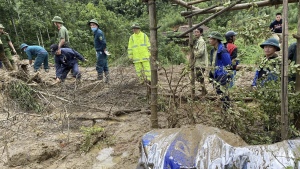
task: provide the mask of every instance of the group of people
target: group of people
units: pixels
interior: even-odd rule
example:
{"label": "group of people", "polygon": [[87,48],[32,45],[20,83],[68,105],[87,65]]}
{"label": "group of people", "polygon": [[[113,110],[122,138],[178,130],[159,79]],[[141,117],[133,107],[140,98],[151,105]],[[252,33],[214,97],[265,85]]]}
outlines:
{"label": "group of people", "polygon": [[[51,54],[55,56],[56,81],[59,82],[63,82],[66,78],[69,72],[71,71],[74,78],[79,79],[81,78],[81,74],[79,70],[78,60],[83,61],[88,61],[80,53],[70,47],[69,34],[67,28],[63,24],[61,17],[55,16],[52,21],[58,30],[58,44],[51,44],[50,49]],[[94,46],[96,51],[97,63],[96,69],[98,74],[97,80],[103,80],[103,72],[105,75],[105,82],[108,83],[109,79],[109,73],[107,60],[106,41],[104,34],[100,29],[98,23],[96,19],[91,19],[88,23],[94,35]],[[30,66],[32,64],[32,60],[35,59],[33,67],[35,72],[39,70],[42,64],[47,73],[49,69],[48,62],[48,53],[43,47],[35,45],[30,46],[23,42],[20,47],[21,50],[25,52],[28,57]]]}
{"label": "group of people", "polygon": [[[234,84],[234,78],[236,74],[237,66],[239,63],[237,56],[238,47],[233,43],[235,42],[237,33],[233,31],[228,31],[225,35],[226,42],[222,44],[223,36],[218,32],[211,32],[209,36],[209,43],[213,48],[210,52],[209,57],[208,54],[206,44],[202,36],[204,30],[200,27],[194,31],[194,35],[196,40],[193,46],[194,48],[194,58],[195,56],[194,68],[197,81],[201,83],[202,89],[202,93],[204,96],[207,92],[205,88],[204,77],[204,71],[209,68],[209,75],[210,81],[214,81],[214,85],[217,94],[221,95],[221,101],[223,101],[223,109],[227,110],[229,107],[229,96],[220,88],[231,88]],[[279,59],[277,52],[281,50],[280,45],[282,29],[282,23],[281,14],[277,12],[276,19],[270,24],[270,29],[273,33],[273,37],[266,40],[260,46],[264,51],[265,56],[261,64],[256,71],[251,87],[255,87],[259,85],[263,86],[265,82],[278,79],[278,77],[271,72],[271,70],[262,65],[265,65],[273,59]],[[296,62],[296,43],[292,43],[289,48],[289,60]],[[295,76],[292,76],[291,80],[295,81]]]}
{"label": "group of people", "polygon": [[[56,80],[57,82],[61,82],[65,80],[68,73],[71,71],[73,75],[78,80],[81,76],[78,65],[78,60],[83,61],[88,61],[80,53],[70,47],[70,43],[68,30],[63,24],[61,17],[55,16],[52,21],[58,30],[58,43],[50,46],[51,54],[55,56]],[[133,33],[129,38],[128,47],[128,56],[134,64],[138,76],[141,83],[145,83],[150,84],[151,77],[150,58],[150,44],[148,36],[142,32],[139,24],[135,23],[131,26]],[[106,40],[103,31],[99,27],[99,22],[95,19],[91,19],[88,23],[94,36],[94,47],[96,51],[96,55],[97,61],[96,65],[97,77],[98,80],[104,80],[105,84],[109,82],[109,75],[108,58],[109,52],[107,51]],[[46,49],[41,46],[35,45],[27,45],[25,42],[20,45],[20,50],[25,52],[28,58],[30,66],[34,62],[33,67],[35,73],[41,68],[42,64],[45,72],[49,72],[48,57],[48,53]],[[7,70],[13,70],[11,55],[8,46],[9,45],[15,54],[17,54],[8,34],[2,30],[5,28],[0,23],[0,34],[1,38],[0,43],[0,61],[2,61]]]}

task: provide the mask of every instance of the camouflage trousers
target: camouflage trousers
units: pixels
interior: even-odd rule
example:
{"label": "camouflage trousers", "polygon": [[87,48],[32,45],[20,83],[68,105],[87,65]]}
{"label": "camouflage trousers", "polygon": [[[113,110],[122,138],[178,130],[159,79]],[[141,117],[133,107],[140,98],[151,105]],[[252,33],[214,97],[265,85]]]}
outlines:
{"label": "camouflage trousers", "polygon": [[0,44],[0,61],[3,63],[7,70],[11,71],[12,69],[13,71],[13,67],[11,63],[7,57],[6,55],[2,44]]}

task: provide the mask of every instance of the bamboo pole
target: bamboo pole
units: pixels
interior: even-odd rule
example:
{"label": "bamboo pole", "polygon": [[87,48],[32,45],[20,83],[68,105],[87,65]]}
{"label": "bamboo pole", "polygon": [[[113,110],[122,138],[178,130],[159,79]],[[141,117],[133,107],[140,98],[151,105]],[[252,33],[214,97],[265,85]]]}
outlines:
{"label": "bamboo pole", "polygon": [[196,1],[187,2],[188,5],[191,5],[203,2],[209,1],[211,0],[194,0]]}
{"label": "bamboo pole", "polygon": [[[293,36],[297,38],[297,49],[296,47],[297,55],[296,64],[300,64],[300,0],[298,0],[298,23],[297,36]],[[299,74],[300,72],[298,71],[297,70],[296,77],[296,84],[295,88],[297,93],[300,92],[300,74]]]}
{"label": "bamboo pole", "polygon": [[227,7],[218,12],[211,16],[205,19],[205,20],[191,28],[179,35],[176,37],[181,37],[197,28],[204,24],[208,22],[212,19],[220,15],[237,4],[238,3],[242,1],[243,0],[237,0],[237,1],[233,3]]}
{"label": "bamboo pole", "polygon": [[[296,54],[297,52],[296,64],[300,64],[300,0],[299,0],[298,5],[298,28],[297,33],[295,36],[293,33],[293,37],[297,39]],[[296,128],[296,129],[300,130],[300,117],[299,112],[295,111],[294,114],[294,124]],[[297,71],[296,76],[296,82],[295,87],[296,93],[299,93],[300,91],[300,71]]]}
{"label": "bamboo pole", "polygon": [[191,16],[202,14],[207,11],[217,7],[217,5],[213,5],[215,6],[212,6],[202,11],[196,12],[186,16],[184,17],[186,18],[193,17]]}
{"label": "bamboo pole", "polygon": [[[254,2],[250,3],[246,3],[238,4],[231,8],[230,10],[238,10],[251,8],[252,6],[259,7],[275,5],[278,5],[283,3],[283,0],[272,1],[268,0],[265,0],[263,1]],[[206,11],[200,14],[203,14],[214,13],[224,9],[228,7],[222,6],[220,7],[219,7]],[[189,15],[193,13],[202,11],[207,9],[197,9],[199,10],[187,11],[182,11],[181,14],[183,16]],[[298,2],[298,0],[288,0],[288,3],[293,3]]]}
{"label": "bamboo pole", "polygon": [[156,10],[156,5],[155,0],[149,0],[148,2],[149,10],[150,29],[150,33],[151,53],[151,59],[150,57],[151,63],[151,124],[152,128],[158,128],[158,122],[157,109],[158,111],[157,104],[157,95],[158,91],[157,87],[158,79],[158,74],[157,69],[158,71],[157,60],[158,56],[157,41],[157,29]]}
{"label": "bamboo pole", "polygon": [[[190,65],[189,67],[191,72],[190,73],[191,79],[190,83],[191,93],[191,99],[194,100],[195,96],[195,79],[194,64],[194,60],[193,43],[193,32],[190,32],[189,35],[189,44],[190,50],[189,65]],[[189,18],[188,19],[189,28],[192,28],[192,18],[191,17]]]}
{"label": "bamboo pole", "polygon": [[169,0],[172,1],[174,3],[186,8],[194,10],[200,10],[200,8],[192,6],[193,5],[190,5],[184,1],[180,0]]}
{"label": "bamboo pole", "polygon": [[288,85],[288,3],[287,1],[283,1],[283,53],[282,57],[283,65],[282,63],[281,88],[281,140],[285,140],[288,139],[289,124],[288,113],[288,89],[287,91]]}

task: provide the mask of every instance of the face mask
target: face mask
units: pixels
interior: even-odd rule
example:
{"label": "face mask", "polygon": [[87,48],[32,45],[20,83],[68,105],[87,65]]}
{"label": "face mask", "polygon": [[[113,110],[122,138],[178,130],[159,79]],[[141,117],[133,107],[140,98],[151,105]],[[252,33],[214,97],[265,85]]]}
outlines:
{"label": "face mask", "polygon": [[97,30],[97,28],[91,28],[91,29],[93,32]]}

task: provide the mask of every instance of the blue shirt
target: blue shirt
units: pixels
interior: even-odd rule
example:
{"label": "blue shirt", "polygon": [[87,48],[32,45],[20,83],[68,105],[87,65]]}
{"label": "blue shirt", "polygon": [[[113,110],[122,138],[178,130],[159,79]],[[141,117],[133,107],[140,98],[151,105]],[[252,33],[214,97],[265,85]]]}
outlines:
{"label": "blue shirt", "polygon": [[[230,66],[231,64],[231,60],[230,55],[227,50],[222,43],[219,43],[217,51],[216,57],[217,58],[213,58],[213,54],[215,49],[213,49],[211,50],[210,61],[210,65],[215,67],[215,71],[213,72],[214,78],[217,78],[218,76],[222,76],[227,74],[226,66]],[[212,65],[213,61],[213,59],[215,59],[215,65]]]}
{"label": "blue shirt", "polygon": [[106,40],[103,32],[98,28],[95,32],[94,30],[94,44],[96,51],[100,52],[98,51],[104,52],[104,50],[106,47]]}
{"label": "blue shirt", "polygon": [[43,53],[47,53],[47,52],[43,47],[35,45],[31,46],[28,46],[25,51],[26,55],[27,55],[29,60],[31,60],[37,56],[38,54]]}

